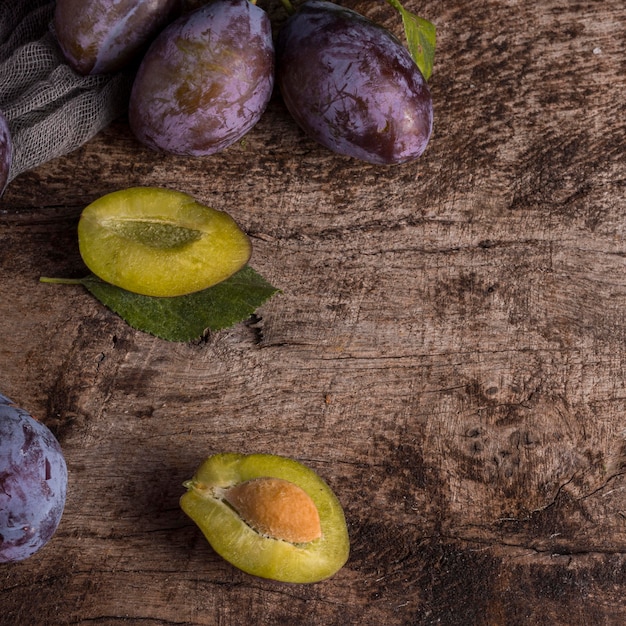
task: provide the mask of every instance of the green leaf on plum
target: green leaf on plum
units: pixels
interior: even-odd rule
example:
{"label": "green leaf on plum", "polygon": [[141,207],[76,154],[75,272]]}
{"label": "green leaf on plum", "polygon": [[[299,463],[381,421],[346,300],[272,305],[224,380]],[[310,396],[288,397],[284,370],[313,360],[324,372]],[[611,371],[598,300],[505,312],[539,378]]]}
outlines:
{"label": "green leaf on plum", "polygon": [[431,22],[414,14],[403,7],[399,0],[386,0],[388,4],[395,8],[401,15],[407,41],[409,52],[426,80],[431,77],[433,68],[436,43],[436,28]]}
{"label": "green leaf on plum", "polygon": [[146,296],[127,291],[104,281],[92,274],[82,279],[72,280],[41,278],[42,283],[73,283],[82,285],[103,304],[121,317],[133,328],[172,342],[184,342],[201,338],[207,330],[216,331],[230,327],[249,318],[262,304],[279,291],[247,264],[239,271],[225,280],[204,290],[182,296],[170,297],[160,297]]}

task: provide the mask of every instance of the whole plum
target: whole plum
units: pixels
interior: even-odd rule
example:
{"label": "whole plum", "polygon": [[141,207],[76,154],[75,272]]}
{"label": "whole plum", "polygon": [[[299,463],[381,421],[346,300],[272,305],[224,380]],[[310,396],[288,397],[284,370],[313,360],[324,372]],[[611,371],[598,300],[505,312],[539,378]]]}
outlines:
{"label": "whole plum", "polygon": [[155,40],[142,60],[132,88],[129,109],[129,123],[134,133],[141,142],[154,149],[176,154],[195,156],[208,155],[221,151],[242,137],[256,124],[269,102],[274,82],[274,51],[270,21],[266,12],[246,0],[215,0],[175,20]]}
{"label": "whole plum", "polygon": [[392,33],[356,12],[322,0],[306,1],[285,23],[278,34],[276,45],[277,81],[287,109],[307,134],[334,152],[377,164],[395,164],[417,159],[426,148],[432,131],[433,117],[432,98],[426,82],[408,51]]}
{"label": "whole plum", "polygon": [[50,430],[43,424],[34,419],[25,411],[17,407],[6,396],[0,395],[0,562],[12,562],[26,559],[43,547],[52,537],[59,524],[65,504],[67,485],[67,468],[60,445]]}
{"label": "whole plum", "polygon": [[79,73],[84,75],[114,72],[124,67],[140,52],[172,17],[179,4],[179,0],[57,0],[54,15],[54,28],[59,45],[69,65]]}
{"label": "whole plum", "polygon": [[6,119],[0,112],[0,194],[1,196],[8,182],[12,161],[12,144],[11,133]]}

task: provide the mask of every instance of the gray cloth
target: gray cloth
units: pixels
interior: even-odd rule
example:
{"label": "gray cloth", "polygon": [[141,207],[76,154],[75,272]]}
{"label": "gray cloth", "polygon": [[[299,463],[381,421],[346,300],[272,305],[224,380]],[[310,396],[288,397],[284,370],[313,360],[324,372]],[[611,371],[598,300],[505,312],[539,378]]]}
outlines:
{"label": "gray cloth", "polygon": [[132,79],[128,73],[97,76],[80,76],[66,64],[52,30],[52,22],[55,2],[48,0],[0,0],[0,109],[8,123],[13,143],[13,160],[8,180],[51,159],[68,153],[80,146],[117,118],[126,112]]}

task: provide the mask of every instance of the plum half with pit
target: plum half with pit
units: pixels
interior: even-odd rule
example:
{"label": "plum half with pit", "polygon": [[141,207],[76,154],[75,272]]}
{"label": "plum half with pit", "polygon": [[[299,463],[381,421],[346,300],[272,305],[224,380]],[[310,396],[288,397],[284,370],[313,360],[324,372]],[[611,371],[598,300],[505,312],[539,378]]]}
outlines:
{"label": "plum half with pit", "polygon": [[222,453],[211,456],[202,463],[191,480],[185,483],[187,491],[180,499],[181,508],[198,526],[215,551],[233,565],[252,575],[290,583],[313,583],[330,577],[342,568],[349,556],[349,538],[343,510],[339,501],[326,482],[310,468],[290,458],[269,454],[252,454]]}
{"label": "plum half with pit", "polygon": [[133,84],[129,106],[129,124],[136,137],[147,146],[158,151],[189,156],[206,156],[223,150],[243,137],[259,120],[270,99],[274,83],[274,50],[270,20],[267,13],[247,0],[215,0],[177,19],[162,31],[143,58]]}
{"label": "plum half with pit", "polygon": [[420,156],[426,148],[432,131],[433,119],[432,98],[425,79],[408,51],[391,32],[354,11],[323,0],[311,0],[303,3],[281,28],[276,42],[277,82],[287,109],[306,133],[321,144],[335,152],[375,164],[390,165],[412,161]]}

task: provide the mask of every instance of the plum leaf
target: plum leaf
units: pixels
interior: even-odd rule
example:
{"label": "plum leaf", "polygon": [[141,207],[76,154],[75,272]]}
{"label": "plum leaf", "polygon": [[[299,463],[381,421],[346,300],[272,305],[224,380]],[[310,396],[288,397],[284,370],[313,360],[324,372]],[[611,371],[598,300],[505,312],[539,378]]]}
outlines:
{"label": "plum leaf", "polygon": [[428,80],[432,74],[436,43],[436,27],[430,22],[405,9],[402,5],[399,0],[386,0],[388,4],[395,8],[401,15],[407,41],[409,52],[426,80]]}
{"label": "plum leaf", "polygon": [[131,327],[169,341],[184,342],[200,338],[207,330],[216,331],[229,327],[246,319],[255,312],[257,308],[279,291],[247,264],[231,277],[207,289],[183,296],[169,297],[146,296],[134,293],[108,283],[91,274],[83,278],[74,280],[41,278],[41,282],[81,284],[102,303],[126,321]]}

